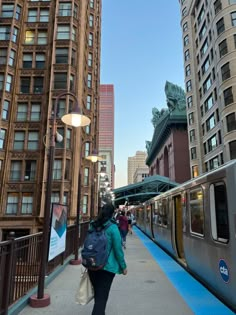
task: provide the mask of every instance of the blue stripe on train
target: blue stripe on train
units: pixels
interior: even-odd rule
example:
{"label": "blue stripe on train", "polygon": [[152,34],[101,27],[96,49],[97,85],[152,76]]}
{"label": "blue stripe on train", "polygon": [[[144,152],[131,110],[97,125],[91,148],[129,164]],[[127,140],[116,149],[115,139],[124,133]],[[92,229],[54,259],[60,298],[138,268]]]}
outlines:
{"label": "blue stripe on train", "polygon": [[176,262],[162,250],[152,241],[139,230],[138,228],[134,227],[134,231],[151,254],[162,270],[184,300],[194,313],[196,315],[235,315],[235,313],[233,312],[212,294],[202,285],[188,273]]}

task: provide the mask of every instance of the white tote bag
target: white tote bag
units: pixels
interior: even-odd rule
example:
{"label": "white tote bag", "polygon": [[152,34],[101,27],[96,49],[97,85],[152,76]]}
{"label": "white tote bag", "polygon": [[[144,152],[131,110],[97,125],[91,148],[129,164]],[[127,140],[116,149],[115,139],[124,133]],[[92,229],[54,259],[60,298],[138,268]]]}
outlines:
{"label": "white tote bag", "polygon": [[81,277],[79,287],[76,293],[76,303],[81,305],[85,305],[89,303],[94,297],[94,292],[92,284],[89,277],[88,270],[84,268],[82,268],[81,273]]}

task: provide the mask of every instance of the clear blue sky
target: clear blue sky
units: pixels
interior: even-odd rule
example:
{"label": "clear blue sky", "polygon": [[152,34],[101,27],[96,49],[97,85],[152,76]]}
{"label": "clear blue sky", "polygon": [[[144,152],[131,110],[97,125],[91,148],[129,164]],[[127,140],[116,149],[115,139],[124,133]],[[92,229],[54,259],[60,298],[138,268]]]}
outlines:
{"label": "clear blue sky", "polygon": [[137,150],[146,151],[145,141],[152,139],[154,129],[151,121],[153,107],[161,108],[166,107],[166,99],[164,89],[166,80],[184,87],[184,78],[182,42],[180,23],[180,9],[178,0],[103,0],[102,9],[102,33],[101,64],[101,84],[113,84],[115,92],[115,157],[116,175],[115,188],[127,185],[127,166],[128,156],[134,156]]}

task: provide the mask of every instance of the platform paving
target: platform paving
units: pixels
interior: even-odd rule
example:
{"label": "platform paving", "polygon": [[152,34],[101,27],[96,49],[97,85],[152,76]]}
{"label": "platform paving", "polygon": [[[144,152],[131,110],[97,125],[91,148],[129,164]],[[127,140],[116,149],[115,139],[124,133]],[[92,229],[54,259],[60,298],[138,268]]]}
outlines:
{"label": "platform paving", "polygon": [[[134,233],[127,237],[127,248],[125,251],[125,255],[128,267],[128,275],[117,275],[113,282],[106,310],[106,315],[176,315],[190,315],[194,314],[169,281],[149,252],[143,245],[139,237]],[[67,314],[74,315],[90,315],[93,307],[93,301],[85,306],[75,304],[75,293],[79,284],[81,266],[74,266],[68,265],[61,274],[58,275],[46,288],[45,293],[50,294],[51,299],[51,303],[48,307],[36,309],[27,306],[18,314],[23,315],[44,315],[48,314],[63,315]]]}

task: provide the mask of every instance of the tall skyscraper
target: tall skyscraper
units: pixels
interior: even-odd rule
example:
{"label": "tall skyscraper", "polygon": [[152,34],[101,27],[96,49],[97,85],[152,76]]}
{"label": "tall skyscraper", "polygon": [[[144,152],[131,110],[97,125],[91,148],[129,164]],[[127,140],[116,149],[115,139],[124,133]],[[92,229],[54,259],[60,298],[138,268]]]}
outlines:
{"label": "tall skyscraper", "polygon": [[99,154],[104,158],[106,165],[106,171],[108,175],[111,186],[111,188],[114,188],[115,179],[114,164],[114,86],[111,84],[101,84],[100,87],[100,98],[99,121]]}
{"label": "tall skyscraper", "polygon": [[137,169],[148,169],[148,167],[145,162],[147,157],[147,153],[143,151],[137,151],[134,157],[128,157],[128,185],[134,183],[134,176]]}
{"label": "tall skyscraper", "polygon": [[236,49],[236,0],[218,0],[214,1],[200,0],[180,0],[182,18],[181,23],[183,34],[183,41],[186,91],[189,141],[191,175],[194,177],[217,167],[227,161],[236,157],[236,120],[235,116],[236,106],[236,63],[235,59]]}
{"label": "tall skyscraper", "polygon": [[[90,185],[92,176],[90,171],[91,163],[83,159],[93,148],[98,147],[98,123],[98,111],[100,63],[101,0],[72,0],[68,1],[44,0],[13,1],[3,0],[0,4],[0,219],[1,223],[0,234],[4,239],[8,231],[15,230],[16,236],[36,232],[42,227],[47,179],[50,124],[52,114],[57,115],[57,130],[63,137],[63,141],[56,144],[51,201],[67,204],[69,213],[69,224],[75,220],[78,200],[78,178],[80,169],[82,176],[81,181],[82,187],[81,196],[82,212],[83,216],[89,216],[91,193]],[[60,117],[71,109],[75,99],[68,94],[60,99],[58,113],[53,113],[53,105],[56,98],[62,91],[70,92],[75,95],[83,112],[91,119],[91,124],[85,128],[76,129],[63,124]]]}

